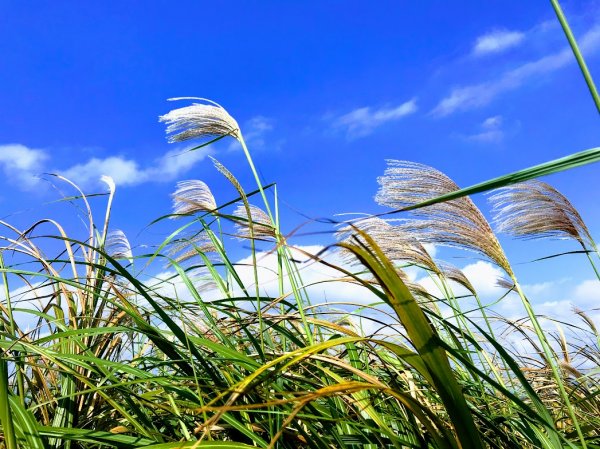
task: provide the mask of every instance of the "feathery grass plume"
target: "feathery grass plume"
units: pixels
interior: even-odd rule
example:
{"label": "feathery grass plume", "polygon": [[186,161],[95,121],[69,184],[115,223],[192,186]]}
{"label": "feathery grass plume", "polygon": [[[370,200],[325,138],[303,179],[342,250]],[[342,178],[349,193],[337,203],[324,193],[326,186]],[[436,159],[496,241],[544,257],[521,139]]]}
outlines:
{"label": "feathery grass plume", "polygon": [[576,307],[572,311],[579,316],[589,327],[596,335],[597,333],[597,329],[593,319],[587,314],[582,310]]}
{"label": "feathery grass plume", "polygon": [[499,277],[496,281],[496,286],[500,287],[501,288],[509,290],[509,291],[515,289],[515,283],[513,280],[504,278],[503,277]]}
{"label": "feathery grass plume", "polygon": [[[358,242],[366,246],[367,242],[360,236],[360,232],[365,232],[370,236],[388,259],[395,262],[400,261],[406,262],[420,266],[432,272],[439,273],[439,269],[427,251],[414,237],[403,231],[401,227],[393,225],[387,221],[377,217],[370,217],[343,227],[336,232],[337,239],[355,246]],[[420,284],[411,281],[409,277],[403,269],[396,267],[396,271],[403,282],[414,295],[422,299],[430,300],[432,295]],[[358,263],[352,252],[344,248],[340,248],[342,260],[350,264]],[[378,284],[374,278],[363,279],[371,284]]]}
{"label": "feathery grass plume", "polygon": [[577,240],[585,249],[587,244],[596,250],[596,246],[582,218],[576,209],[565,196],[553,187],[544,182],[533,180],[497,189],[495,194],[489,198],[493,206],[494,220],[497,225],[497,230],[517,237],[534,239],[543,238],[571,238]]}
{"label": "feathery grass plume", "polygon": [[[457,199],[435,204],[412,211],[413,215],[422,218],[404,224],[408,231],[415,232],[419,241],[454,247],[474,251],[487,257],[512,276],[512,270],[502,249],[488,222],[469,197],[462,197]],[[375,197],[376,203],[396,209],[406,207],[460,189],[451,179],[441,172],[426,165],[406,161],[388,160],[388,167],[378,181],[380,188]]]}
{"label": "feathery grass plume", "polygon": [[226,110],[218,104],[206,99],[189,97],[191,98],[171,98],[170,101],[176,100],[191,99],[200,100],[205,103],[194,103],[188,106],[172,110],[166,114],[159,117],[159,121],[167,124],[168,141],[171,143],[186,141],[192,139],[204,137],[211,138],[217,138],[229,135],[240,141],[240,129],[238,124],[234,118],[230,116]]}
{"label": "feathery grass plume", "polygon": [[178,263],[184,262],[196,256],[208,255],[217,252],[213,242],[204,230],[201,231],[194,233],[188,236],[181,236],[174,240],[169,249],[169,255]]}
{"label": "feathery grass plume", "polygon": [[451,281],[453,281],[460,285],[469,291],[472,295],[477,296],[477,292],[472,284],[463,272],[457,267],[447,262],[442,261],[438,261],[437,265],[441,271],[444,277]]}
{"label": "feathery grass plume", "polygon": [[131,248],[130,243],[124,232],[121,230],[113,230],[108,233],[105,244],[105,249],[107,254],[113,258],[118,259],[126,259],[131,262],[133,257]]}
{"label": "feathery grass plume", "polygon": [[242,220],[236,222],[236,228],[241,238],[252,238],[249,227],[249,221],[251,221],[254,238],[259,239],[272,239],[276,237],[275,229],[268,215],[260,208],[254,205],[249,205],[250,217],[248,217],[247,210],[245,205],[238,205],[234,211],[234,216],[242,218]]}
{"label": "feathery grass plume", "polygon": [[173,202],[173,213],[176,214],[186,215],[193,214],[197,212],[207,212],[215,210],[217,206],[215,199],[209,187],[205,182],[198,180],[188,180],[178,182],[176,191],[171,195]]}
{"label": "feathery grass plume", "polygon": [[354,238],[362,240],[356,231],[358,229],[367,233],[377,244],[388,258],[393,261],[402,261],[417,265],[435,273],[439,273],[439,269],[423,245],[410,233],[404,227],[391,224],[389,220],[385,220],[377,217],[370,217],[358,221],[351,225],[345,226],[339,229],[336,233],[338,240],[348,240]]}

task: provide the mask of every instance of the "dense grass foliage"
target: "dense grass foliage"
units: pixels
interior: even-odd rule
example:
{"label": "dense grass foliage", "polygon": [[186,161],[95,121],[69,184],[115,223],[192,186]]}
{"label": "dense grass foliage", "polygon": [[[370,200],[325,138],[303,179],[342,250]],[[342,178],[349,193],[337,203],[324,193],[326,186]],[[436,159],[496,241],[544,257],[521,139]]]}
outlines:
{"label": "dense grass foliage", "polygon": [[[238,196],[220,207],[205,182],[182,181],[173,195],[175,213],[158,219],[174,230],[152,253],[133,255],[125,234],[110,230],[111,206],[116,187],[108,177],[107,205],[100,226],[95,223],[89,197],[64,178],[78,194],[67,199],[84,207],[88,232],[86,238],[71,238],[56,221],[43,220],[22,231],[6,224],[0,261],[3,285],[0,380],[0,417],[5,448],[188,447],[303,447],[342,448],[377,447],[420,448],[595,447],[600,445],[598,385],[599,337],[593,321],[579,310],[580,325],[564,324],[551,333],[537,317],[488,222],[466,195],[437,203],[429,198],[461,191],[447,176],[430,167],[393,160],[380,182],[379,203],[413,212],[399,223],[374,217],[354,219],[335,226],[338,243],[316,255],[293,245],[293,236],[283,233],[278,217],[277,197],[271,184],[248,193],[225,167],[214,160],[215,166],[231,183]],[[581,217],[565,197],[545,183],[526,181],[539,172],[526,169],[493,186],[505,186],[493,197],[499,228],[515,235],[533,238],[562,237],[576,241],[594,265],[598,250]],[[476,252],[501,268],[507,276],[501,282],[507,293],[517,292],[528,316],[514,323],[492,315],[462,271],[430,256],[424,244],[448,245]],[[349,283],[374,301],[369,305],[358,296],[355,304],[311,304],[309,288],[302,279],[305,265],[317,264],[339,273],[331,281]],[[190,124],[223,119],[223,128],[205,133],[213,138],[225,129],[241,142],[253,172],[254,166],[239,129],[226,127],[236,122],[218,105],[200,103],[170,113],[176,141]],[[438,296],[411,282],[404,271],[408,265],[430,276],[443,294]],[[260,286],[264,279],[263,258],[271,256],[279,293],[268,296]],[[249,249],[243,264],[231,260],[225,248],[233,244]],[[507,350],[515,334],[526,341],[526,351]],[[543,165],[547,171],[565,167],[564,159]],[[597,158],[598,149],[584,153]]]}

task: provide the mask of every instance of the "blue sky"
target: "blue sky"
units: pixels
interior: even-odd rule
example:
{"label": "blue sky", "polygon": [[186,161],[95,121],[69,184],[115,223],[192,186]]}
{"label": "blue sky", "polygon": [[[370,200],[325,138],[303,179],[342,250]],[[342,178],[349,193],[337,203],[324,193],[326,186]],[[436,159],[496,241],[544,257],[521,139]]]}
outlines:
{"label": "blue sky", "polygon": [[[463,186],[598,145],[597,112],[548,2],[466,1],[450,4],[444,1],[414,2],[274,2],[169,2],[55,2],[41,3],[2,1],[0,7],[0,216],[22,228],[41,216],[54,216],[76,231],[82,227],[71,208],[48,203],[59,195],[48,183],[34,177],[43,172],[59,172],[71,178],[91,193],[103,189],[97,180],[104,173],[117,181],[113,226],[124,230],[135,244],[157,241],[166,231],[159,227],[141,232],[153,219],[170,211],[170,195],[179,179],[202,179],[210,185],[219,203],[236,195],[201,152],[173,158],[186,147],[167,144],[158,116],[177,106],[165,99],[177,96],[201,96],[220,102],[239,122],[265,182],[277,181],[284,225],[289,231],[309,217],[331,217],[340,212],[383,212],[372,200],[387,158],[411,160],[435,166]],[[597,164],[547,178],[577,205],[595,237],[600,236],[600,211],[597,207],[599,168]],[[593,1],[565,1],[563,5],[593,74],[600,76],[600,3]],[[583,260],[565,259],[518,267],[531,284],[554,281],[575,289],[594,275]],[[574,248],[563,242],[514,242],[504,239],[510,258],[516,263]],[[254,185],[239,147],[221,142],[209,151],[235,173],[250,191]],[[325,236],[306,237],[304,244],[323,244]],[[485,196],[474,198],[487,215]]]}

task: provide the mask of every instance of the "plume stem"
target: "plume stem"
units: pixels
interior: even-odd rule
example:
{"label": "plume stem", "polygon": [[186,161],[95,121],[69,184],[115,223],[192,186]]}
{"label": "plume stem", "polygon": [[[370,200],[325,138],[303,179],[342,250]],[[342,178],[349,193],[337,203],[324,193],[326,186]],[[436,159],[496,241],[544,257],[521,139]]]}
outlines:
{"label": "plume stem", "polygon": [[[600,281],[600,273],[589,252],[590,251],[585,251],[586,253],[586,255],[593,269],[595,274],[599,281]],[[600,256],[596,250],[596,254],[600,257]]]}
{"label": "plume stem", "polygon": [[515,286],[515,289],[519,295],[529,317],[534,330],[540,342],[543,353],[543,357],[548,366],[550,367],[558,387],[560,395],[565,405],[569,417],[572,421],[576,433],[581,444],[581,449],[587,449],[587,445],[576,415],[564,385],[563,379],[558,367],[551,347],[537,318],[529,301],[523,291],[515,276],[511,276]]}
{"label": "plume stem", "polygon": [[275,220],[268,200],[264,190],[259,176],[242,134],[240,130],[239,135],[239,140],[262,197],[265,205],[266,211],[271,221],[275,227],[275,234],[277,245],[278,258],[284,262],[290,283],[295,295],[298,306],[298,310],[306,332],[309,343],[313,345],[313,337],[311,328],[306,318],[304,311],[304,306],[302,303],[303,296],[298,286],[303,284],[301,278],[298,285],[296,275],[300,277],[299,273],[295,272],[290,264],[291,255],[285,245],[285,240],[280,233],[279,224],[279,217],[277,216]]}

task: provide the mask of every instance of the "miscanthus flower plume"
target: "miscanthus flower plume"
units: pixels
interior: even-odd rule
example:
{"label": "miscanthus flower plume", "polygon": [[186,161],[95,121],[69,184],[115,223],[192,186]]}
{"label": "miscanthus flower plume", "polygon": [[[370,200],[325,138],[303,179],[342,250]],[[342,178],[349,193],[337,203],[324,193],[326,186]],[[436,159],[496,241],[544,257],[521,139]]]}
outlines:
{"label": "miscanthus flower plume", "polygon": [[186,141],[192,139],[205,137],[210,138],[216,138],[229,135],[239,140],[241,137],[239,125],[235,119],[222,107],[218,104],[214,102],[200,98],[190,97],[186,98],[174,98],[169,100],[177,100],[192,99],[204,101],[201,103],[194,103],[188,106],[172,110],[166,114],[159,117],[159,121],[168,125],[166,130],[169,142],[173,143]]}

